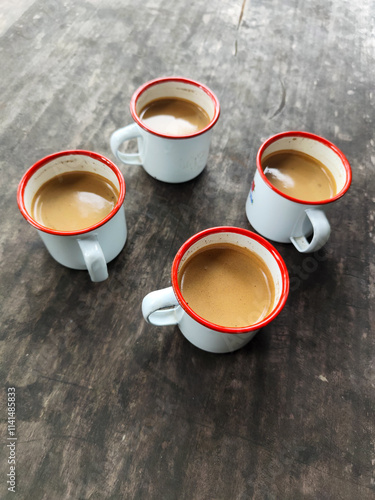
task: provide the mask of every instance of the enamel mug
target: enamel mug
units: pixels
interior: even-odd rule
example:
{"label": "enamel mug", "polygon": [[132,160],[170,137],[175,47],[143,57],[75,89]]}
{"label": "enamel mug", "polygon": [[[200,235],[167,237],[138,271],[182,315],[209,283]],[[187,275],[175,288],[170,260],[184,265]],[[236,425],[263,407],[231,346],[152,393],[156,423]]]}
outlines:
{"label": "enamel mug", "polygon": [[[289,131],[270,137],[259,149],[256,160],[256,171],[246,203],[246,215],[252,227],[264,237],[273,241],[284,243],[292,242],[299,251],[305,253],[317,251],[329,240],[331,229],[326,213],[327,207],[343,196],[350,187],[352,175],[350,165],[343,153],[334,145],[326,139],[307,132]],[[282,192],[270,183],[263,172],[262,159],[272,153],[285,150],[293,150],[302,152],[316,159],[325,165],[334,177],[336,184],[336,194],[330,198],[318,201],[310,201],[294,198]]]}
{"label": "enamel mug", "polygon": [[[223,226],[204,230],[194,235],[183,244],[175,256],[172,266],[171,276],[172,286],[152,292],[145,296],[142,303],[142,310],[144,318],[147,322],[158,326],[177,325],[184,336],[194,345],[203,350],[214,353],[226,353],[238,350],[250,341],[259,329],[267,325],[280,313],[284,306],[289,292],[289,277],[284,261],[274,247],[261,236],[241,228]],[[258,322],[244,327],[223,327],[206,320],[194,312],[185,300],[180,289],[178,278],[179,272],[185,261],[192,255],[206,246],[220,243],[230,243],[237,246],[246,248],[260,257],[268,268],[272,277],[275,291],[273,304],[270,313]]]}
{"label": "enamel mug", "polygon": [[[79,270],[88,270],[91,280],[96,282],[105,280],[108,276],[107,263],[114,259],[120,252],[124,246],[127,238],[127,228],[123,203],[125,195],[125,182],[121,172],[111,161],[99,154],[81,150],[71,150],[53,154],[42,159],[33,165],[24,175],[19,183],[17,197],[19,209],[24,217],[38,232],[48,251],[55,260],[66,267]],[[96,224],[82,230],[62,231],[49,228],[36,221],[31,214],[32,201],[36,193],[41,186],[56,175],[73,171],[85,171],[95,173],[104,177],[113,183],[119,193],[116,204],[110,213],[102,220]]]}
{"label": "enamel mug", "polygon": [[[135,165],[142,165],[146,172],[156,179],[170,183],[181,183],[192,179],[199,175],[205,167],[208,159],[212,131],[219,118],[220,108],[218,99],[208,87],[198,82],[186,78],[174,77],[165,77],[156,79],[146,83],[136,90],[130,101],[130,110],[134,123],[117,130],[112,134],[110,141],[111,150],[117,159],[126,164]],[[201,107],[207,114],[210,120],[206,127],[196,132],[185,135],[172,135],[160,133],[149,127],[140,117],[141,110],[152,101],[162,98],[178,98],[190,101]],[[120,151],[121,145],[132,139],[137,139],[138,153],[127,153]]]}

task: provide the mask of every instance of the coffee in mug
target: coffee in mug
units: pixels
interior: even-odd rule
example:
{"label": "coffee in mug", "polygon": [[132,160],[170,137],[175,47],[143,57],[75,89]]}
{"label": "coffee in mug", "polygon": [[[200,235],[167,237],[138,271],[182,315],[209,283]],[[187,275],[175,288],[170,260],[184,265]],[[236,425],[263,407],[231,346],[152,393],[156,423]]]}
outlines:
{"label": "coffee in mug", "polygon": [[222,226],[206,229],[196,234],[187,240],[178,251],[173,261],[171,275],[172,286],[151,292],[145,296],[142,302],[142,313],[147,322],[158,326],[177,325],[184,336],[193,344],[201,349],[216,353],[232,352],[242,347],[251,340],[257,331],[271,322],[281,311],[285,304],[289,289],[288,273],[284,261],[274,247],[266,240],[260,236],[244,229],[230,226]]}
{"label": "coffee in mug", "polygon": [[272,136],[264,142],[258,151],[256,159],[256,170],[246,202],[246,215],[252,227],[264,237],[282,243],[292,242],[298,251],[305,253],[318,251],[328,240],[331,232],[331,227],[325,212],[327,207],[341,198],[350,187],[352,176],[351,167],[346,157],[336,146],[326,139],[305,131],[288,131]]}
{"label": "coffee in mug", "polygon": [[282,150],[270,154],[262,159],[262,166],[265,176],[271,184],[285,194],[298,199],[309,201],[317,201],[329,199],[336,195],[337,191],[336,181],[330,170],[320,161],[312,156],[300,151],[288,150]]}
{"label": "coffee in mug", "polygon": [[127,239],[127,226],[123,204],[126,188],[122,173],[111,161],[98,153],[80,150],[70,150],[52,154],[38,161],[26,171],[18,185],[17,200],[20,211],[27,221],[36,229],[50,254],[58,263],[73,269],[88,269],[91,280],[96,282],[105,280],[108,276],[107,264],[121,252]]}
{"label": "coffee in mug", "polygon": [[179,272],[179,287],[186,302],[199,316],[215,324],[230,327],[243,327],[256,323],[268,315],[274,302],[275,288],[271,274],[264,261],[255,253],[246,248],[228,243],[210,245],[201,249],[188,258]]}
{"label": "coffee in mug", "polygon": [[[164,182],[175,183],[186,182],[198,176],[206,166],[208,158],[212,132],[219,118],[220,112],[220,105],[218,99],[210,89],[203,84],[190,79],[179,77],[163,77],[147,82],[137,89],[130,100],[130,111],[134,122],[113,132],[110,139],[111,150],[117,159],[128,165],[142,165],[145,171],[154,178]],[[133,139],[137,139],[138,149],[137,153],[130,153],[123,150],[127,142]]]}
{"label": "coffee in mug", "polygon": [[52,229],[63,231],[71,231],[84,229],[102,221],[113,209],[118,201],[119,192],[113,183],[108,179],[93,172],[85,171],[70,171],[54,176],[42,185],[33,197],[31,208],[31,214],[34,219],[41,224]]}
{"label": "coffee in mug", "polygon": [[210,122],[210,118],[206,111],[199,105],[189,100],[175,97],[176,98],[160,98],[152,101],[141,109],[140,114],[140,119],[151,129],[160,133],[175,136],[181,136],[197,132],[208,126]]}

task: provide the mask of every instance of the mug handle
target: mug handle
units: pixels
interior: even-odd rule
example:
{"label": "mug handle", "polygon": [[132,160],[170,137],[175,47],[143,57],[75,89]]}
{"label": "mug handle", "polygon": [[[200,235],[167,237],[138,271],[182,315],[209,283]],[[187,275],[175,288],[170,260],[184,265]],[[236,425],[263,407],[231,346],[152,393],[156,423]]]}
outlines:
{"label": "mug handle", "polygon": [[306,209],[305,212],[311,223],[313,228],[313,237],[310,243],[308,241],[305,236],[294,237],[290,237],[291,241],[297,249],[299,251],[302,253],[307,253],[314,252],[318,250],[325,245],[329,238],[331,230],[329,222],[323,210],[315,209]]}
{"label": "mug handle", "polygon": [[119,148],[122,143],[129,140],[141,138],[138,125],[134,123],[119,129],[114,132],[111,137],[110,142],[111,149],[114,155],[121,161],[128,164],[135,165],[142,165],[143,161],[139,152],[135,154],[125,153],[119,151]]}
{"label": "mug handle", "polygon": [[179,320],[178,312],[181,308],[178,303],[172,287],[166,288],[151,292],[145,296],[142,302],[142,312],[145,320],[149,323],[158,326],[176,325]]}
{"label": "mug handle", "polygon": [[108,277],[108,271],[106,261],[101,247],[96,236],[93,235],[88,237],[77,240],[81,250],[88,271],[91,279],[94,282],[100,282],[106,280]]}

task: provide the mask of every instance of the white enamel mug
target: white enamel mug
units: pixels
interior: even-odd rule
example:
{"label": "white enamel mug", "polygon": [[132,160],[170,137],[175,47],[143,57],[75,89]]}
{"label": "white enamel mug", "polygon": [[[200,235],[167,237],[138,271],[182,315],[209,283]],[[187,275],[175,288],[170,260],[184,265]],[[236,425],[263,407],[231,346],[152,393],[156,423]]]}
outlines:
{"label": "white enamel mug", "polygon": [[[350,164],[344,155],[337,147],[327,140],[311,133],[295,131],[289,131],[270,137],[259,149],[256,160],[257,168],[246,203],[246,211],[247,217],[252,227],[263,236],[271,240],[282,243],[288,243],[292,242],[299,251],[305,253],[318,251],[328,240],[331,230],[325,211],[329,205],[344,195],[349,188],[352,176]],[[302,152],[315,158],[325,165],[331,172],[336,182],[337,190],[336,195],[331,198],[315,202],[297,199],[283,193],[271,184],[264,174],[262,166],[262,159],[270,154],[282,150],[294,150]]]}
{"label": "white enamel mug", "polygon": [[[145,296],[142,303],[143,316],[147,322],[158,326],[177,325],[184,336],[194,345],[203,350],[214,353],[226,353],[235,351],[247,344],[254,336],[258,330],[272,321],[280,312],[284,306],[289,292],[289,277],[284,261],[274,247],[261,236],[241,228],[223,226],[204,230],[194,235],[181,246],[174,259],[171,272],[172,286],[152,292]],[[224,327],[210,322],[195,313],[187,303],[184,298],[179,287],[178,280],[179,271],[187,258],[205,246],[224,242],[244,247],[255,253],[262,259],[269,269],[274,282],[275,292],[273,307],[270,313],[257,323],[243,327]]]}
{"label": "white enamel mug", "polygon": [[[92,281],[96,282],[105,280],[108,276],[107,263],[114,259],[120,252],[124,246],[127,238],[127,228],[123,203],[125,195],[125,182],[121,172],[111,161],[99,154],[81,150],[71,150],[53,154],[42,159],[29,168],[20,181],[18,188],[17,199],[19,208],[22,214],[29,223],[36,228],[48,251],[55,260],[66,267],[79,270],[87,269]],[[31,207],[34,196],[38,190],[43,184],[56,175],[72,171],[86,171],[95,173],[104,177],[113,183],[119,192],[119,196],[116,204],[112,211],[102,220],[96,224],[82,230],[64,231],[55,230],[42,225],[31,216]]]}
{"label": "white enamel mug", "polygon": [[[210,142],[213,128],[219,118],[220,108],[218,99],[210,89],[201,83],[189,79],[177,77],[167,77],[156,79],[146,83],[136,90],[130,101],[130,110],[134,123],[117,130],[111,136],[110,143],[113,154],[123,163],[134,165],[142,165],[146,172],[156,179],[170,183],[180,183],[193,179],[201,173],[206,165],[209,153]],[[139,112],[152,101],[163,97],[180,98],[191,101],[205,110],[210,119],[209,124],[203,129],[191,134],[181,136],[162,134],[153,130],[139,118]],[[121,152],[120,148],[123,143],[132,139],[137,139],[138,147],[138,152],[134,154]]]}

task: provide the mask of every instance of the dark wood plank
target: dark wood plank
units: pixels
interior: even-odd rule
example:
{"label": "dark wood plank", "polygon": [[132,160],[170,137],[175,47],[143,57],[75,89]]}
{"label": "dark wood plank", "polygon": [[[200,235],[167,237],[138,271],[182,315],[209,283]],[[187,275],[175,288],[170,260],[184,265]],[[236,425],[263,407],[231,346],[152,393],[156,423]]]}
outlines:
{"label": "dark wood plank", "polygon": [[[1,353],[1,426],[0,497],[27,499],[159,499],[170,500],[285,499],[372,499],[375,495],[375,412],[374,267],[374,39],[372,30],[375,8],[371,0],[362,0],[360,7],[346,0],[299,2],[285,1],[155,1],[84,0],[60,2],[35,0],[0,5],[1,52],[0,201],[2,228],[0,239]],[[350,158],[354,181],[347,195],[331,208],[332,236],[324,250],[309,256],[300,255],[289,245],[275,244],[287,263],[292,285],[287,305],[281,315],[242,350],[228,355],[213,355],[194,348],[173,326],[162,329],[145,324],[141,312],[141,300],[149,291],[170,285],[170,266],[177,249],[192,234],[207,227],[228,224],[249,228],[244,206],[254,171],[256,150],[269,135],[288,129],[307,130],[329,138]],[[111,132],[131,121],[128,104],[133,91],[142,83],[155,77],[174,74],[192,77],[210,86],[221,100],[222,114],[214,132],[208,166],[196,180],[176,186],[156,182],[140,168],[120,165],[127,184],[125,203],[129,234],[124,251],[109,266],[110,279],[97,285],[90,282],[87,273],[69,270],[53,262],[33,229],[18,214],[15,190],[24,171],[42,156],[67,148],[92,149],[114,160],[108,144]],[[7,491],[8,455],[6,400],[8,386],[16,387],[16,494]]]}

